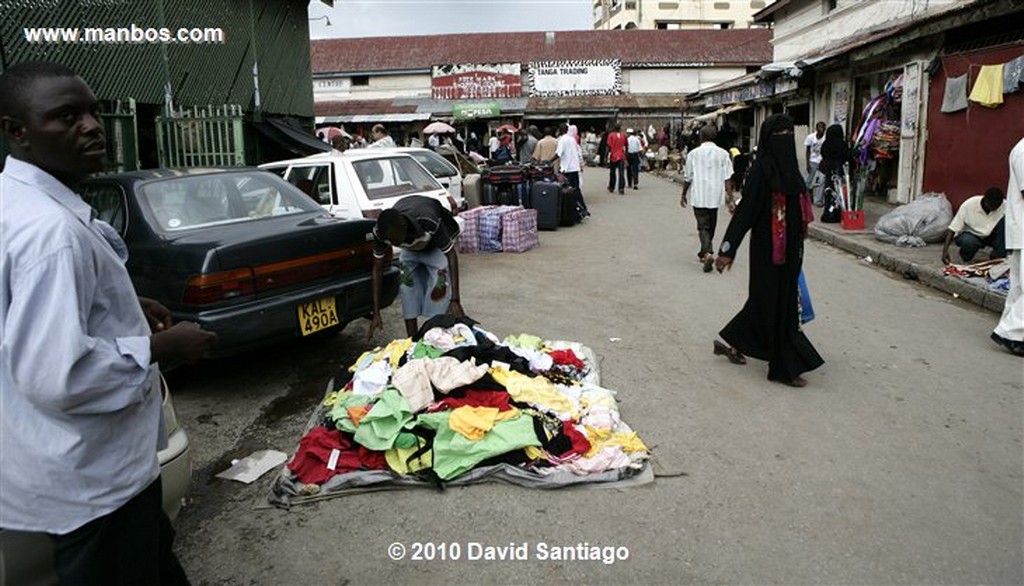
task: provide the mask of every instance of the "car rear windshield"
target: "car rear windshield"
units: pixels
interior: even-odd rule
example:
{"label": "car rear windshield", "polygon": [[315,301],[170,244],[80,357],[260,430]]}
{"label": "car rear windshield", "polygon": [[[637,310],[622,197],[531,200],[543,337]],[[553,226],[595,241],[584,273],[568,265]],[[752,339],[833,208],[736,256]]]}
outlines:
{"label": "car rear windshield", "polygon": [[270,173],[260,172],[236,172],[176,177],[145,184],[141,189],[140,200],[143,206],[148,209],[160,229],[168,231],[178,231],[213,225],[254,221],[264,218],[300,213],[323,212],[319,206],[295,187]]}
{"label": "car rear windshield", "polygon": [[444,189],[419,163],[408,157],[366,159],[353,162],[353,168],[369,199],[375,200]]}
{"label": "car rear windshield", "polygon": [[436,177],[450,177],[458,174],[458,170],[441,155],[433,152],[415,152],[410,154],[433,175]]}

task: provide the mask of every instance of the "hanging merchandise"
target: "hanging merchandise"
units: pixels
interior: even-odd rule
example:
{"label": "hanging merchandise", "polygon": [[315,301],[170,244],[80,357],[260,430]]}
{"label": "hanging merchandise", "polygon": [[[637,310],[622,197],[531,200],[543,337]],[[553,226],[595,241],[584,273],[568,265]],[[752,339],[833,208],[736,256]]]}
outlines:
{"label": "hanging merchandise", "polygon": [[966,73],[958,77],[954,77],[946,79],[945,89],[941,108],[941,112],[946,113],[951,113],[960,111],[966,109],[968,105],[967,94],[967,89],[969,77]]}
{"label": "hanging merchandise", "polygon": [[971,101],[976,102],[983,106],[991,108],[997,107],[1003,103],[1003,64],[982,66],[973,88],[969,97]]}
{"label": "hanging merchandise", "polygon": [[1024,55],[1022,55],[1004,64],[1003,75],[1003,94],[1015,93],[1024,82]]}
{"label": "hanging merchandise", "polygon": [[[594,352],[577,342],[551,341],[525,334],[499,339],[470,319],[439,316],[428,321],[413,339],[395,340],[385,348],[365,353],[335,382],[317,409],[290,464],[284,468],[273,486],[269,501],[283,507],[326,495],[339,496],[370,487],[377,489],[400,486],[457,486],[498,479],[525,487],[554,488],[578,484],[613,483],[620,487],[653,481],[649,449],[620,417],[616,392],[602,387]],[[373,395],[354,395],[356,384],[368,370],[387,374],[383,392]],[[424,347],[453,337],[464,342],[439,355]]]}

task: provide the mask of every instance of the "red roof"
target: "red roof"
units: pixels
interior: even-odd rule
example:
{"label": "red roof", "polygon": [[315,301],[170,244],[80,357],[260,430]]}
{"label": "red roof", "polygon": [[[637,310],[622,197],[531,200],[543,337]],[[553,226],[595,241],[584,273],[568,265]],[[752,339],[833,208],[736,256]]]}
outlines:
{"label": "red roof", "polygon": [[[311,40],[312,74],[416,70],[428,69],[434,65],[458,64],[525,63],[533,61],[602,60],[619,59],[626,65],[759,66],[772,60],[771,31],[765,29],[653,30],[632,29],[628,30],[605,30],[497,33]],[[547,43],[547,35],[553,35],[553,42]]]}
{"label": "red roof", "polygon": [[333,116],[341,113],[352,115],[368,114],[372,115],[402,113],[414,113],[418,108],[414,105],[395,106],[392,99],[379,99],[377,100],[353,100],[318,102],[314,102],[314,116]]}

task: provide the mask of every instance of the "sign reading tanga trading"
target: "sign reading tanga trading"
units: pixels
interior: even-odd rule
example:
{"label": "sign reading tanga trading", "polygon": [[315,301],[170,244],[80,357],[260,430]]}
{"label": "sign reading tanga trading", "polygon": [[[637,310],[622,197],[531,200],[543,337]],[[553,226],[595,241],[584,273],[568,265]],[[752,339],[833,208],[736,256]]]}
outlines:
{"label": "sign reading tanga trading", "polygon": [[519,63],[509,63],[507,64],[466,64],[434,66],[432,72],[432,99],[437,100],[512,98],[522,96],[521,67]]}
{"label": "sign reading tanga trading", "polygon": [[622,93],[621,60],[582,60],[580,61],[563,61],[533,62],[529,63],[528,79],[530,95],[544,97],[603,95],[617,95]]}

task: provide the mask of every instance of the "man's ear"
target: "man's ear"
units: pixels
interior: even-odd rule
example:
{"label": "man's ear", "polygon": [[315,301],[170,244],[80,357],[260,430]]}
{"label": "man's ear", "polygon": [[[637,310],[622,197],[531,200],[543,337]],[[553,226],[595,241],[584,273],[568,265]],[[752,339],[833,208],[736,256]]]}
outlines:
{"label": "man's ear", "polygon": [[2,126],[3,132],[10,143],[20,145],[18,146],[26,147],[28,143],[26,135],[26,127],[19,119],[8,116],[4,116],[0,118],[0,126]]}

